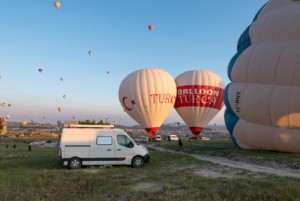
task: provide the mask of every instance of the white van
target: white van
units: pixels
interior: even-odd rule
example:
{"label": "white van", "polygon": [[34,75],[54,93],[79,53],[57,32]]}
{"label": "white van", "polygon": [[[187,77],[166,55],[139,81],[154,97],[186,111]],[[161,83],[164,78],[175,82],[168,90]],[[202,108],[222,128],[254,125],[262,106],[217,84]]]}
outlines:
{"label": "white van", "polygon": [[168,137],[168,141],[177,141],[180,139],[176,136],[178,135],[169,135]]}
{"label": "white van", "polygon": [[127,133],[120,129],[115,129],[113,125],[87,125],[72,124],[68,125],[64,125],[61,134],[61,138],[59,148],[59,163],[64,166],[67,166],[71,169],[77,169],[84,165],[131,165],[134,167],[141,167],[150,160],[148,149],[141,145],[136,144],[132,138]]}

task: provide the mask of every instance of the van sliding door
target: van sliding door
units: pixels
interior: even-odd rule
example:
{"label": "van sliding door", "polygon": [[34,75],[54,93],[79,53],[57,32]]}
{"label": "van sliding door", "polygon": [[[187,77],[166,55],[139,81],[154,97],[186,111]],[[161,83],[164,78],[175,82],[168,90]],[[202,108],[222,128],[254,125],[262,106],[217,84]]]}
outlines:
{"label": "van sliding door", "polygon": [[110,164],[114,164],[115,158],[115,149],[113,141],[114,140],[112,135],[106,134],[106,135],[101,134],[101,136],[93,136],[97,139],[91,140],[90,154],[89,163],[91,165],[95,165]]}

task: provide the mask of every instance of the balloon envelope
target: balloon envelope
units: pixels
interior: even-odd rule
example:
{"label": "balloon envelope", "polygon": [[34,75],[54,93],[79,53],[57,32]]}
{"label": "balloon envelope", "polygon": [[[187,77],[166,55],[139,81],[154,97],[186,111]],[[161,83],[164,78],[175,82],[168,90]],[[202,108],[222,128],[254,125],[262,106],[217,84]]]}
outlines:
{"label": "balloon envelope", "polygon": [[58,107],[58,111],[61,112],[62,111],[62,107]]}
{"label": "balloon envelope", "polygon": [[217,114],[221,109],[223,105],[223,98],[225,85],[220,77],[214,73],[208,71],[200,70],[194,70],[185,72],[179,75],[175,80],[177,87],[177,96],[175,106],[174,106],[177,112],[188,126],[191,131],[193,135],[198,136],[202,130]]}
{"label": "balloon envelope", "polygon": [[227,87],[225,93],[225,102],[226,106],[225,117],[225,122],[233,141],[240,147],[246,149],[256,149],[273,150],[300,153],[300,78],[300,67],[299,63],[300,59],[300,5],[299,1],[283,0],[270,0],[258,13],[252,23],[242,34],[238,42],[237,52],[230,62],[228,68],[228,75],[232,82]]}
{"label": "balloon envelope", "polygon": [[138,70],[132,73],[125,77],[120,86],[119,91],[119,100],[122,106],[127,113],[147,131],[149,136],[153,137],[156,131],[158,131],[161,125],[171,111],[175,102],[176,96],[176,85],[173,78],[166,72],[159,69],[150,68]]}
{"label": "balloon envelope", "polygon": [[151,32],[153,28],[153,25],[151,23],[149,26],[148,24],[148,28]]}
{"label": "balloon envelope", "polygon": [[10,115],[8,115],[7,114],[6,119],[10,119]]}
{"label": "balloon envelope", "polygon": [[88,53],[91,57],[93,53],[92,51],[88,51]]}
{"label": "balloon envelope", "polygon": [[57,10],[60,6],[61,5],[59,1],[55,1],[54,4],[55,8],[57,8]]}
{"label": "balloon envelope", "polygon": [[26,126],[27,124],[27,122],[26,121],[22,121],[22,126]]}

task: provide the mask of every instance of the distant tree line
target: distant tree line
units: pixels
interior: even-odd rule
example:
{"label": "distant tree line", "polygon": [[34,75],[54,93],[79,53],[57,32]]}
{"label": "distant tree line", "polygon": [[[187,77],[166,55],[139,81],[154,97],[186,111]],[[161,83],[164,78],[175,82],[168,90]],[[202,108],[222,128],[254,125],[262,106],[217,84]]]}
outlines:
{"label": "distant tree line", "polygon": [[82,121],[79,121],[79,124],[92,125],[110,125],[110,123],[106,121],[100,120],[97,122],[94,120],[86,120]]}

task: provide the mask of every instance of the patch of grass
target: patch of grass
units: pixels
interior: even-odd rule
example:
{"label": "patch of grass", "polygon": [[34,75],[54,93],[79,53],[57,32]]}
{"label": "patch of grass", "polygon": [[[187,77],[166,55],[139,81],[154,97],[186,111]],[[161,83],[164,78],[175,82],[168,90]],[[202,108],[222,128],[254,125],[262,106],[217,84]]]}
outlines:
{"label": "patch of grass", "polygon": [[[26,144],[18,143],[16,149],[5,149],[4,145],[0,143],[0,200],[7,201],[26,201],[51,200],[55,201],[66,200],[115,200],[119,201],[136,200],[148,200],[152,201],[167,200],[212,200],[216,201],[221,200],[241,200],[245,201],[260,200],[284,200],[300,200],[300,180],[298,179],[270,176],[266,176],[262,178],[250,177],[232,179],[224,178],[208,178],[194,174],[193,170],[198,170],[204,168],[218,168],[218,166],[180,154],[166,153],[150,151],[151,161],[142,168],[136,169],[126,166],[113,166],[113,168],[91,167],[73,171],[65,168],[60,168],[56,166],[57,154],[56,148],[44,148],[32,147],[32,152],[28,151]],[[143,182],[152,182],[158,184],[163,188],[155,193],[147,189],[136,191],[131,187]],[[97,169],[97,172],[89,172],[88,169]]]}
{"label": "patch of grass", "polygon": [[264,164],[270,166],[274,165],[278,166],[287,167],[293,169],[300,169],[300,154],[286,153],[272,151],[258,150],[243,150],[238,148],[233,144],[231,140],[216,140],[202,141],[184,141],[182,147],[178,147],[178,143],[174,142],[165,142],[153,143],[158,146],[178,151],[181,151],[186,153],[201,154],[224,157],[234,160],[241,161],[247,161],[256,164]]}

